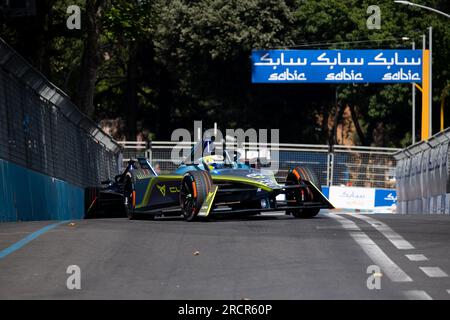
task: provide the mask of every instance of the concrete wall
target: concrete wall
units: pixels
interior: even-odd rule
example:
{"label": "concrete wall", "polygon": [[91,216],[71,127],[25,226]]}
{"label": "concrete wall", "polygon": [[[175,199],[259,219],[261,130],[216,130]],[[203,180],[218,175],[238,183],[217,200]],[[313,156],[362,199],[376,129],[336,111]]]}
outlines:
{"label": "concrete wall", "polygon": [[81,188],[43,174],[12,163],[4,160],[0,159],[0,222],[11,221],[54,220],[79,219],[83,218],[84,212],[84,190]]}

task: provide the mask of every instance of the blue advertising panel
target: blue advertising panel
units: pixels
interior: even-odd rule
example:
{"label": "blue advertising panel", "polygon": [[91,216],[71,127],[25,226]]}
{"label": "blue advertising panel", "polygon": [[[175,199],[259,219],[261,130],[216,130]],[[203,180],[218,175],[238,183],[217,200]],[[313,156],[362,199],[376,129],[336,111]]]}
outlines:
{"label": "blue advertising panel", "polygon": [[388,189],[376,189],[375,192],[375,207],[379,207],[390,206],[395,205],[397,202],[397,195],[396,190]]}
{"label": "blue advertising panel", "polygon": [[422,50],[253,50],[252,55],[252,83],[380,83],[395,83],[422,82]]}

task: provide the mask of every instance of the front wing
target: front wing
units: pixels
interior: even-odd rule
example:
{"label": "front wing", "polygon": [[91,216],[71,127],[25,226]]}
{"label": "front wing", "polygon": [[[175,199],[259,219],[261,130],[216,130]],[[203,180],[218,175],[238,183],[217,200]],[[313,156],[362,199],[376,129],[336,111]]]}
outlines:
{"label": "front wing", "polygon": [[[202,206],[198,215],[206,217],[210,214],[221,213],[255,213],[269,211],[281,211],[291,209],[322,208],[330,209],[334,208],[325,196],[311,182],[303,181],[313,192],[315,201],[307,201],[295,204],[287,200],[277,200],[277,196],[281,194],[285,194],[293,189],[302,188],[306,186],[294,185],[280,185],[275,188],[270,187],[257,181],[250,179],[238,177],[213,176],[213,187]],[[142,179],[137,181],[135,185],[137,198],[136,203],[136,211],[139,212],[157,214],[179,214],[180,210],[179,199],[179,187],[182,177],[179,175],[162,175],[148,179]],[[268,205],[265,208],[260,205],[262,199],[266,199]]]}

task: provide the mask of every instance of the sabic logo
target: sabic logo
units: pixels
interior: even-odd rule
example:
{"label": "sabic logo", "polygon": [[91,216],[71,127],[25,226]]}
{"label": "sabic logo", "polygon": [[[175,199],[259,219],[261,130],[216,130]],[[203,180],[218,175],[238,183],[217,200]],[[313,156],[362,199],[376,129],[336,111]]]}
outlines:
{"label": "sabic logo", "polygon": [[384,199],[384,200],[391,201],[396,201],[397,199],[397,197],[394,197],[392,193],[389,193]]}

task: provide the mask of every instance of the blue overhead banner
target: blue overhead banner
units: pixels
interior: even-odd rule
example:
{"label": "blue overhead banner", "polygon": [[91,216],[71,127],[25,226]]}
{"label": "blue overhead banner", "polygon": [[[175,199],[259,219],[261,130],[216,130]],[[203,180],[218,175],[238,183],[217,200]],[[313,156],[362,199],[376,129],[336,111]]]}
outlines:
{"label": "blue overhead banner", "polygon": [[253,50],[252,55],[252,83],[358,83],[401,83],[422,82],[422,50]]}

